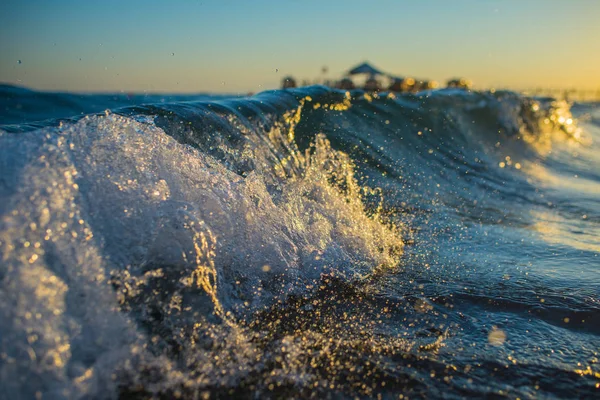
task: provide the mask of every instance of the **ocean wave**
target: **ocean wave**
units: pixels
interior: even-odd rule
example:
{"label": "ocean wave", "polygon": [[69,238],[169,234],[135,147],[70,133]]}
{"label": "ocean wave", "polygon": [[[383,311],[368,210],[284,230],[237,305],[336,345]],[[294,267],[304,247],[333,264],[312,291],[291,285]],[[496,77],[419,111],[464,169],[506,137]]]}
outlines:
{"label": "ocean wave", "polygon": [[[61,397],[173,396],[266,394],[276,396],[303,395],[316,388],[374,395],[380,382],[389,382],[389,390],[410,386],[416,396],[424,394],[436,373],[435,391],[442,387],[451,361],[429,357],[458,335],[461,315],[443,310],[450,301],[483,310],[490,301],[498,314],[526,308],[541,320],[560,328],[565,312],[578,320],[572,327],[598,334],[588,326],[596,320],[600,306],[589,301],[595,292],[587,287],[580,297],[561,302],[560,294],[550,294],[542,309],[532,290],[518,288],[512,296],[445,286],[445,299],[430,292],[419,282],[415,294],[382,295],[393,281],[396,288],[430,276],[446,281],[457,278],[433,272],[418,260],[441,245],[417,238],[421,229],[457,240],[466,236],[454,227],[454,214],[468,223],[543,231],[538,214],[521,210],[553,210],[554,204],[540,193],[527,170],[545,160],[557,138],[583,146],[587,143],[566,103],[523,97],[514,93],[443,90],[403,96],[313,88],[268,92],[248,98],[182,101],[136,105],[74,119],[6,126],[0,134],[0,215],[1,286],[0,303],[4,390],[11,397],[34,397],[38,392]],[[456,372],[457,380],[477,380],[465,393],[490,394],[510,384],[501,379],[485,388],[485,372],[500,365],[495,361],[473,372]],[[519,368],[542,381],[549,368],[571,380],[580,375],[554,364],[550,366],[526,365]],[[563,213],[586,214],[586,224],[597,222],[595,212],[563,207]],[[578,390],[587,393],[587,379]]]}

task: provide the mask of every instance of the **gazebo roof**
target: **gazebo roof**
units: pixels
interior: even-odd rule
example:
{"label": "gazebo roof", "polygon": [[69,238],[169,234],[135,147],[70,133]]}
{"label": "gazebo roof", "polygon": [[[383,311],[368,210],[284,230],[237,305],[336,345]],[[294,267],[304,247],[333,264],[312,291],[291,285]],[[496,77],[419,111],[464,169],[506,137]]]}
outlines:
{"label": "gazebo roof", "polygon": [[383,75],[384,73],[366,62],[365,62],[348,71],[349,76],[350,75],[365,74],[374,75]]}

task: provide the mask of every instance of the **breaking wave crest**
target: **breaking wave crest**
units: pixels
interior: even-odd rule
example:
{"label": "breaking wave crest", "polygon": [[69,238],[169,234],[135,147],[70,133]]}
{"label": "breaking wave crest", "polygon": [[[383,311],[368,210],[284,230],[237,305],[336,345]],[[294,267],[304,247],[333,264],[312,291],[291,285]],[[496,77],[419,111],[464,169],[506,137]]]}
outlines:
{"label": "breaking wave crest", "polygon": [[[275,125],[268,134],[271,146],[287,149],[286,157],[275,161],[270,150],[251,135],[241,157],[257,166],[242,177],[211,156],[174,140],[151,122],[138,122],[128,117],[109,114],[86,118],[74,124],[29,133],[27,142],[20,136],[3,135],[4,156],[27,161],[14,176],[28,185],[10,185],[10,193],[4,192],[2,229],[3,293],[5,320],[3,338],[30,352],[26,360],[13,353],[15,365],[5,373],[18,383],[18,376],[45,377],[40,385],[64,383],[74,396],[90,384],[86,377],[95,377],[98,363],[123,361],[133,352],[146,351],[146,340],[171,341],[184,334],[192,345],[196,321],[213,314],[233,325],[238,314],[284,301],[290,295],[302,296],[327,276],[350,282],[365,278],[376,269],[396,268],[403,244],[396,228],[383,222],[375,210],[367,212],[361,199],[365,190],[355,180],[353,163],[345,153],[333,149],[325,137],[317,134],[308,149],[301,153],[289,138],[293,126]],[[30,368],[41,361],[40,370]],[[76,342],[83,335],[85,343]]]}

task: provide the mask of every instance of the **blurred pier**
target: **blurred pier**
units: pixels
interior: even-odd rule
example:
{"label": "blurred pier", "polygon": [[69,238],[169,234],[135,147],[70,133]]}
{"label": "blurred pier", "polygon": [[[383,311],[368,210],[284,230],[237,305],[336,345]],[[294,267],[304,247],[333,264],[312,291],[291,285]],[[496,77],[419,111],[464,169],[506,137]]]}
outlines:
{"label": "blurred pier", "polygon": [[600,101],[600,88],[596,89],[588,89],[584,90],[580,89],[568,89],[538,88],[534,88],[530,89],[524,90],[521,92],[526,95],[535,96],[544,96],[553,97],[559,99],[564,99],[570,101]]}

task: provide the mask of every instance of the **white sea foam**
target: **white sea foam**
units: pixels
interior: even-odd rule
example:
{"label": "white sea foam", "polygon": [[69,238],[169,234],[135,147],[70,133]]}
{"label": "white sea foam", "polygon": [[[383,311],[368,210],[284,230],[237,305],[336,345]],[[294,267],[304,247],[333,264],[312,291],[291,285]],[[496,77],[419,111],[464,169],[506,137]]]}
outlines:
{"label": "white sea foam", "polygon": [[200,316],[215,315],[232,322],[232,315],[267,306],[292,294],[303,295],[325,274],[332,274],[347,280],[357,280],[378,268],[395,267],[402,243],[398,234],[379,220],[379,216],[367,217],[349,157],[331,148],[325,138],[317,135],[311,151],[301,154],[278,127],[269,133],[272,140],[293,149],[279,165],[269,161],[270,150],[255,144],[261,140],[249,140],[244,154],[260,166],[242,178],[211,156],[175,141],[153,124],[110,114],[106,116],[87,117],[77,123],[28,133],[0,135],[2,166],[0,248],[2,258],[0,304],[3,357],[0,372],[8,395],[53,394],[57,397],[75,397],[91,393],[116,393],[115,370],[131,368],[131,360],[147,352],[148,332],[139,325],[152,319],[151,310],[162,313],[162,329],[191,329]]}

